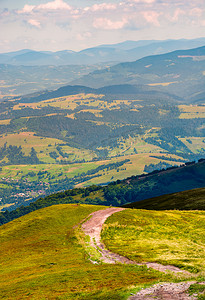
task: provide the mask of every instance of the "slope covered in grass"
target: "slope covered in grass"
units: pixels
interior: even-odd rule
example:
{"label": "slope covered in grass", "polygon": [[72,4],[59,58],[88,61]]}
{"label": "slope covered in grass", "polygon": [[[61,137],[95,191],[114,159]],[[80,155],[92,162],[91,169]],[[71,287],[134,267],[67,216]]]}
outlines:
{"label": "slope covered in grass", "polygon": [[[7,211],[0,213],[0,225],[4,224],[15,219],[38,209],[49,206],[59,204],[80,203],[85,204],[122,206],[128,203],[132,203],[153,197],[169,194],[175,192],[185,191],[189,189],[204,188],[205,176],[205,160],[201,160],[197,163],[188,163],[188,165],[183,165],[177,168],[175,167],[160,171],[155,171],[147,175],[133,176],[124,180],[113,182],[104,187],[95,185],[85,188],[77,188],[63,192],[52,194],[44,198],[40,198],[34,202],[31,203],[27,206],[22,206],[10,212]],[[203,209],[203,195],[202,198],[202,203],[199,208],[197,203],[192,207],[183,206],[183,202],[180,209]],[[168,206],[164,205],[163,209],[171,209],[180,208],[170,205]]]}
{"label": "slope covered in grass", "polygon": [[127,209],[110,217],[106,222],[102,235],[103,240],[108,249],[119,254],[127,257],[138,262],[158,262],[164,264],[171,264],[192,272],[205,272],[205,237],[204,233],[205,227],[205,212],[201,211],[162,211],[164,212],[141,210],[135,210]]}
{"label": "slope covered in grass", "polygon": [[145,267],[129,265],[95,265],[90,262],[88,255],[78,241],[76,237],[77,233],[72,227],[78,224],[92,212],[104,208],[101,206],[77,205],[64,205],[53,206],[36,211],[0,227],[0,291],[1,299],[100,299],[124,299],[131,286],[155,282],[159,280],[167,280],[171,277]]}
{"label": "slope covered in grass", "polygon": [[123,207],[140,209],[159,210],[167,210],[171,209],[171,210],[175,209],[184,210],[205,210],[205,188],[198,188],[200,189],[195,189],[172,194],[164,195],[157,197],[148,199],[141,201],[128,204],[123,206]]}

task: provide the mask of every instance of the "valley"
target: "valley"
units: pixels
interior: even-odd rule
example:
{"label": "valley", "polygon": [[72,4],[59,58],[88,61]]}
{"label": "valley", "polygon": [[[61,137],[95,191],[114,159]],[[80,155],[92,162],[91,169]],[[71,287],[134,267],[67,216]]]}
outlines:
{"label": "valley", "polygon": [[[178,166],[187,161],[200,159],[205,153],[203,105],[178,105],[175,96],[167,95],[158,91],[156,95],[154,89],[134,86],[112,86],[97,90],[76,86],[68,86],[51,92],[18,97],[14,99],[1,102],[0,127],[0,165],[1,169],[0,190],[1,210],[10,209],[32,201],[41,196],[75,187],[82,187],[94,184],[104,184],[127,177],[173,166]],[[64,96],[56,97],[63,94]]]}

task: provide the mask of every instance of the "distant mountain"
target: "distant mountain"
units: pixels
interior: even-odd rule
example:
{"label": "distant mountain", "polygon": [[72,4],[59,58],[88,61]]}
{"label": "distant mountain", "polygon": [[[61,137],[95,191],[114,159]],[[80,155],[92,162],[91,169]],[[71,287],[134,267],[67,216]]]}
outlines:
{"label": "distant mountain", "polygon": [[32,66],[37,65],[62,65],[75,64],[79,65],[84,64],[93,64],[105,62],[114,62],[116,63],[126,61],[133,61],[141,58],[148,55],[160,54],[168,52],[179,49],[187,49],[201,46],[205,45],[205,38],[199,38],[201,39],[184,40],[186,39],[174,40],[157,41],[153,40],[131,41],[126,41],[121,43],[110,45],[102,45],[95,47],[82,50],[83,51],[76,52],[69,50],[59,51],[55,52],[47,51],[36,51],[27,49],[14,52],[0,54],[0,64],[5,63],[7,64]]}
{"label": "distant mountain", "polygon": [[175,104],[179,101],[182,102],[183,100],[176,96],[158,90],[154,87],[143,85],[133,85],[126,84],[122,85],[117,85],[107,86],[97,89],[79,85],[69,85],[61,87],[59,89],[51,91],[44,91],[30,94],[14,98],[21,103],[28,103],[44,101],[49,99],[61,97],[83,93],[88,94],[98,94],[96,95],[102,94],[111,98],[109,99],[118,99],[120,96],[120,99],[140,99],[146,101],[150,103],[160,103],[164,104],[168,103]]}
{"label": "distant mountain", "polygon": [[[0,76],[1,80],[0,93],[2,95],[15,95],[28,94],[47,89],[55,89],[83,76],[84,75],[96,70],[105,68],[106,64],[84,65],[76,65],[54,66],[49,65],[47,66],[22,66],[16,65],[0,64]],[[21,53],[19,53],[18,57],[23,58]],[[30,56],[29,51],[26,57]]]}
{"label": "distant mountain", "polygon": [[156,86],[161,90],[189,99],[191,99],[192,91],[199,93],[204,90],[205,82],[205,46],[187,50],[179,50],[164,54],[145,57],[134,62],[121,63],[105,69],[88,74],[77,80],[72,82],[72,84],[77,84],[89,86],[93,88],[99,88],[107,85],[126,84],[150,85]]}

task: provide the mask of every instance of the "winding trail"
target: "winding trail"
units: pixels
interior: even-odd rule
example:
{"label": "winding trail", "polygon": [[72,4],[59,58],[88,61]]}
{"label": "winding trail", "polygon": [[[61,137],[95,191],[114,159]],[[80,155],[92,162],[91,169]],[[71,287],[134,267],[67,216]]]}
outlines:
{"label": "winding trail", "polygon": [[149,268],[152,268],[159,271],[164,272],[170,271],[176,273],[181,273],[184,275],[190,275],[190,273],[186,271],[180,269],[174,266],[169,265],[165,266],[158,263],[147,262],[145,263],[136,263],[136,262],[105,249],[105,247],[101,241],[101,236],[100,236],[102,228],[103,225],[107,218],[113,214],[121,211],[126,210],[123,208],[111,207],[106,209],[97,211],[89,215],[92,217],[89,220],[82,224],[82,228],[85,234],[90,236],[90,245],[96,249],[101,255],[101,256],[100,260],[105,263],[112,263],[110,264],[121,263],[141,265],[145,265]]}
{"label": "winding trail", "polygon": [[[145,265],[149,268],[155,269],[165,273],[170,271],[176,274],[180,273],[188,277],[193,276],[188,272],[180,269],[174,266],[169,265],[165,266],[157,263],[145,262],[147,263],[136,263],[136,262],[105,249],[105,247],[101,241],[101,233],[102,227],[107,218],[113,214],[124,210],[124,208],[111,207],[106,209],[97,211],[89,215],[91,218],[81,225],[81,227],[85,234],[90,237],[90,246],[94,247],[101,255],[100,260],[105,263],[115,264],[116,263],[120,263],[140,265]],[[157,284],[149,288],[143,289],[136,294],[129,297],[129,300],[143,300],[147,299],[172,300],[189,300],[198,299],[194,296],[189,296],[187,291],[190,285],[197,281],[188,281],[190,282],[170,283]],[[99,263],[91,258],[91,263]]]}

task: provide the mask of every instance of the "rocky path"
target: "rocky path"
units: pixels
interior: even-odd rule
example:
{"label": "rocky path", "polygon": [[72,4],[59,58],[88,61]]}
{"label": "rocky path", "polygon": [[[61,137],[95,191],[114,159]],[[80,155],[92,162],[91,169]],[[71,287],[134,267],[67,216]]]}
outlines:
{"label": "rocky path", "polygon": [[194,295],[190,296],[189,295],[187,291],[191,284],[196,283],[194,282],[183,282],[179,283],[171,283],[157,284],[149,288],[141,290],[136,294],[134,296],[130,296],[128,300],[190,300],[197,299]]}

